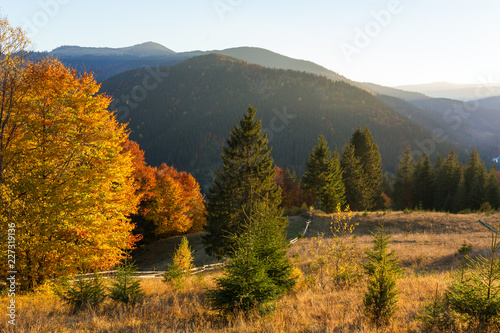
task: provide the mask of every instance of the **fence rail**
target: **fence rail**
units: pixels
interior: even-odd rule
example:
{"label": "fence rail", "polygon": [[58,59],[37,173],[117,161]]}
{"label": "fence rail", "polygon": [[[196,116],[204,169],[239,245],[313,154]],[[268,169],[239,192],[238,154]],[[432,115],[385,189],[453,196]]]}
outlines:
{"label": "fence rail", "polygon": [[[205,265],[198,267],[196,267],[190,270],[191,274],[194,275],[213,270],[223,267],[226,263],[217,263],[213,264]],[[137,278],[163,278],[165,271],[138,271],[133,275]],[[117,270],[110,270],[112,271],[107,271],[92,273],[88,273],[80,274],[76,275],[77,278],[82,277],[86,277],[91,278],[92,275],[96,274],[100,275],[105,278],[110,278],[116,276]],[[306,226],[301,236],[305,236],[308,230],[311,221],[310,219],[306,222]],[[298,241],[299,237],[297,237],[289,241],[291,245]],[[69,282],[73,282],[76,280],[72,280]]]}
{"label": "fence rail", "polygon": [[[308,228],[311,222],[311,219],[310,219],[306,222],[306,226],[303,233],[302,232],[302,236],[305,236],[308,230]],[[295,238],[291,240],[290,239],[290,244],[293,244],[297,242],[299,238],[300,237],[297,237]]]}

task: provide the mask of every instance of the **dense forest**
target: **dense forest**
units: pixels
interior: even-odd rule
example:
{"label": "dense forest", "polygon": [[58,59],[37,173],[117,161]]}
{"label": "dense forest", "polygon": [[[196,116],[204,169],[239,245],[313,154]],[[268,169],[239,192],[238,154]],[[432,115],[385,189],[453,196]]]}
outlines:
{"label": "dense forest", "polygon": [[[379,99],[365,91],[343,82],[334,82],[326,78],[302,72],[271,69],[249,64],[237,59],[214,54],[192,58],[174,67],[162,67],[129,71],[103,82],[101,90],[113,96],[116,101],[109,108],[117,111],[118,119],[129,124],[132,140],[137,141],[145,151],[148,163],[155,165],[164,162],[177,168],[191,172],[205,189],[212,180],[214,170],[220,166],[219,157],[227,135],[238,118],[238,110],[245,110],[250,104],[259,110],[257,117],[262,119],[263,128],[268,135],[273,157],[278,165],[295,169],[298,175],[303,173],[306,160],[319,134],[323,134],[333,147],[343,148],[350,136],[358,126],[368,126],[380,148],[384,170],[395,171],[395,167],[407,144],[418,149],[417,143],[431,140],[432,134],[403,117]],[[436,151],[445,154],[454,147],[445,142],[435,144]],[[459,155],[464,155],[459,148],[455,147]]]}

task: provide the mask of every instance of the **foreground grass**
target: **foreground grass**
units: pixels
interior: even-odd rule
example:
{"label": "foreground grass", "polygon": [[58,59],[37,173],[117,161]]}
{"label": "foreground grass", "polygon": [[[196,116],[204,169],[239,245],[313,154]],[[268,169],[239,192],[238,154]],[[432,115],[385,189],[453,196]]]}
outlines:
{"label": "foreground grass", "polygon": [[[303,238],[290,249],[291,258],[304,273],[304,278],[294,291],[280,300],[274,312],[266,316],[237,316],[230,318],[221,317],[210,309],[205,296],[205,290],[213,285],[213,279],[219,272],[190,278],[182,288],[175,288],[157,279],[141,280],[146,294],[144,302],[133,308],[124,308],[108,300],[100,309],[74,314],[54,295],[49,292],[40,292],[34,295],[16,296],[17,317],[15,330],[5,319],[0,322],[0,331],[5,332],[194,332],[376,332],[375,328],[370,325],[363,314],[362,298],[367,286],[364,280],[348,288],[337,288],[326,279],[309,274],[311,239]],[[420,213],[406,214],[395,212],[386,214],[372,213],[354,218],[358,224],[355,241],[359,251],[372,244],[370,234],[380,222],[384,222],[386,229],[391,235],[390,248],[395,250],[405,271],[404,276],[398,281],[399,297],[398,309],[391,324],[382,330],[388,332],[423,332],[418,317],[420,309],[434,294],[437,288],[442,291],[451,279],[449,272],[458,266],[458,260],[455,256],[456,250],[465,241],[473,246],[475,254],[484,254],[488,246],[490,233],[476,222],[479,218],[491,224],[500,223],[500,215],[455,215],[436,213]],[[321,215],[314,218],[310,228],[311,236],[324,232],[328,236],[330,216]],[[0,299],[0,308],[6,309],[8,299],[4,297]]]}

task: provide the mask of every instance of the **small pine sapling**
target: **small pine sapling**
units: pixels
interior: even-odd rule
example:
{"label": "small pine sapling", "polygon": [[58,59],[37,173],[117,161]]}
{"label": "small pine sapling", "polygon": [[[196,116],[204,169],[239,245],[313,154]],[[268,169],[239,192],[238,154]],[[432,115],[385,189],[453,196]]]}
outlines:
{"label": "small pine sapling", "polygon": [[374,242],[373,250],[367,250],[366,252],[369,262],[364,267],[369,277],[368,289],[364,296],[363,302],[365,307],[364,310],[366,316],[378,327],[388,323],[396,311],[398,299],[398,292],[396,288],[396,282],[398,277],[401,273],[401,269],[397,266],[397,259],[393,251],[388,252],[388,242],[390,238],[385,232],[382,225],[374,235]]}
{"label": "small pine sapling", "polygon": [[141,287],[140,282],[134,275],[137,270],[136,266],[132,262],[126,261],[117,268],[117,275],[115,280],[111,282],[111,286],[109,289],[110,293],[109,297],[115,301],[119,302],[126,305],[134,305],[141,301],[144,295]]}
{"label": "small pine sapling", "polygon": [[455,281],[449,286],[446,295],[452,309],[459,314],[465,316],[471,326],[476,326],[479,330],[484,331],[489,328],[500,314],[500,264],[496,257],[497,253],[500,248],[499,236],[496,231],[492,231],[491,242],[491,257],[488,259],[482,256],[476,258],[466,257],[469,262],[470,270],[463,272],[455,277]]}
{"label": "small pine sapling", "polygon": [[79,275],[76,281],[71,284],[67,279],[63,283],[62,289],[56,289],[56,293],[62,301],[71,306],[73,314],[81,310],[90,308],[93,309],[97,309],[104,301],[106,297],[105,289],[103,284],[102,277],[94,272],[93,277],[84,277],[87,275]]}

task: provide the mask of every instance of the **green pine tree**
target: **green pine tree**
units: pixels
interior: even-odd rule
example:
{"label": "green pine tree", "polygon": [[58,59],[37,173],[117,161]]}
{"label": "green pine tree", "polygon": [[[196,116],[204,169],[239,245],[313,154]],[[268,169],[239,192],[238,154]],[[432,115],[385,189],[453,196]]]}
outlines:
{"label": "green pine tree", "polygon": [[398,293],[396,289],[396,284],[397,278],[400,273],[400,269],[397,265],[397,259],[392,251],[388,253],[388,241],[390,237],[386,235],[382,226],[377,232],[373,234],[374,240],[374,245],[373,250],[368,250],[367,255],[369,262],[365,265],[365,269],[369,277],[368,289],[364,296],[363,302],[365,307],[364,310],[366,316],[378,327],[387,324],[397,309]]}
{"label": "green pine tree", "polygon": [[373,201],[373,206],[366,208],[369,210],[380,209],[384,207],[384,200],[382,196],[382,189],[383,177],[381,155],[372,135],[366,126],[362,132],[359,126],[351,138],[351,142],[355,145],[355,154],[359,159],[362,165],[363,170],[366,176],[367,182],[366,184],[369,196]]}
{"label": "green pine tree", "polygon": [[432,210],[434,206],[434,174],[432,166],[428,155],[424,153],[418,158],[414,173],[412,188],[413,192],[413,199],[415,207],[420,207],[425,210]]}
{"label": "green pine tree", "polygon": [[408,146],[403,156],[399,162],[396,175],[396,181],[394,185],[394,191],[392,197],[393,202],[396,209],[404,210],[405,209],[412,209],[414,205],[412,189],[414,173],[415,169],[415,164],[411,150],[410,146]]}
{"label": "green pine tree", "polygon": [[102,277],[95,272],[91,278],[87,275],[80,274],[76,280],[71,284],[68,280],[64,280],[62,286],[56,290],[56,294],[62,301],[71,306],[73,314],[85,309],[97,309],[104,301],[106,297],[106,293]]}
{"label": "green pine tree", "polygon": [[366,249],[365,253],[369,263],[364,264],[363,267],[368,275],[372,275],[374,274],[377,263],[380,263],[385,256],[386,262],[390,267],[393,273],[398,274],[402,273],[402,271],[398,265],[398,260],[393,249],[390,253],[388,247],[391,236],[386,234],[383,225],[378,227],[377,232],[372,233],[373,241],[373,249]]}
{"label": "green pine tree", "polygon": [[500,248],[499,236],[497,232],[492,231],[490,250],[491,250],[491,258],[486,258],[480,255],[476,258],[466,257],[469,262],[470,269],[464,273],[456,275],[455,279],[448,288],[446,292],[446,297],[451,307],[456,313],[460,314],[470,321],[472,325],[476,326],[478,332],[484,332],[488,331],[488,327],[497,320],[500,313],[500,264],[496,256]]}
{"label": "green pine tree", "polygon": [[441,164],[440,168],[435,170],[435,193],[434,206],[437,211],[453,211],[453,204],[459,184],[462,172],[462,166],[458,160],[457,154],[452,150],[445,158]]}
{"label": "green pine tree", "polygon": [[[348,163],[344,161],[343,168],[346,163],[346,167],[357,168],[356,163],[361,167],[360,175],[363,180],[363,196],[354,199],[354,193],[350,193],[350,195],[346,195],[348,202],[353,210],[372,210],[384,208],[384,201],[382,189],[383,178],[381,158],[378,147],[375,143],[371,134],[366,126],[362,132],[359,126],[350,139],[350,143],[354,150],[354,155],[357,159],[357,163],[352,160]],[[349,174],[354,170],[344,170],[344,174],[345,178],[353,178],[354,176]],[[362,203],[360,207],[353,206],[353,202]],[[349,191],[348,186],[346,183],[346,191]],[[353,201],[349,203],[349,197]],[[356,169],[355,173],[359,173]]]}
{"label": "green pine tree", "polygon": [[335,151],[330,164],[330,169],[324,185],[320,190],[322,202],[321,206],[323,210],[327,213],[331,213],[335,212],[339,204],[342,208],[345,204],[345,188],[342,175],[342,171],[340,163],[339,155],[337,151]]}
{"label": "green pine tree", "polygon": [[342,179],[342,174],[338,157],[338,153],[332,154],[323,135],[320,135],[317,143],[310,155],[306,165],[306,170],[301,182],[302,189],[309,192],[315,199],[318,208],[328,213],[335,211],[337,204],[345,205],[345,191]]}
{"label": "green pine tree", "polygon": [[463,171],[461,171],[459,177],[460,175],[460,177],[456,191],[452,201],[451,211],[455,213],[457,213],[468,208],[467,201],[467,193],[465,185],[465,180]]}
{"label": "green pine tree", "polygon": [[465,168],[464,175],[464,185],[466,193],[467,193],[465,207],[472,210],[478,210],[485,201],[485,185],[486,181],[487,173],[484,163],[480,159],[479,155],[475,147],[472,152]]}
{"label": "green pine tree", "polygon": [[213,308],[224,313],[232,313],[240,311],[247,312],[253,310],[264,311],[270,309],[276,299],[290,290],[295,285],[295,279],[292,275],[292,266],[286,255],[286,250],[289,245],[286,241],[283,226],[282,217],[274,211],[269,209],[268,205],[265,201],[255,202],[249,209],[247,215],[247,226],[244,231],[239,237],[235,237],[235,247],[234,254],[225,267],[223,276],[217,279],[215,288],[208,291],[208,298]]}
{"label": "green pine tree", "polygon": [[207,222],[205,229],[207,233],[203,238],[207,253],[216,255],[220,257],[231,253],[234,246],[234,238],[230,235],[239,235],[244,229],[244,213],[254,201],[266,197],[270,209],[275,210],[278,216],[280,211],[278,207],[281,201],[281,190],[275,181],[275,172],[274,161],[270,155],[271,150],[268,146],[267,136],[262,130],[261,120],[255,120],[256,110],[250,106],[240,121],[240,126],[235,126],[232,130],[224,148],[222,156],[223,165],[221,170],[216,171],[214,180],[206,196]]}
{"label": "green pine tree", "polygon": [[135,278],[134,275],[137,270],[136,266],[132,262],[126,261],[124,263],[118,266],[116,278],[111,282],[111,286],[109,289],[110,293],[109,297],[114,300],[121,303],[129,305],[134,305],[140,301],[144,295],[140,283],[139,279]]}
{"label": "green pine tree", "polygon": [[493,166],[488,174],[486,181],[485,188],[485,201],[490,203],[491,207],[496,210],[500,208],[500,196],[498,180],[496,173],[496,169],[494,165]]}
{"label": "green pine tree", "polygon": [[346,200],[352,211],[364,211],[374,206],[373,201],[367,189],[367,180],[362,168],[362,165],[359,159],[355,154],[355,146],[350,142],[342,154],[341,166],[343,171],[343,177],[345,188]]}

